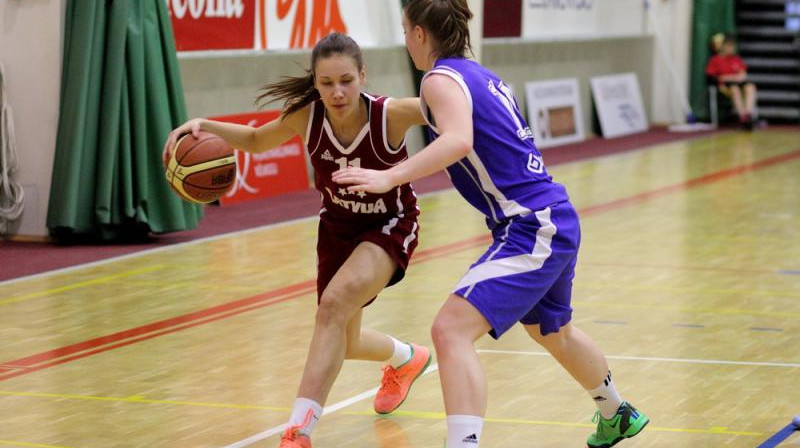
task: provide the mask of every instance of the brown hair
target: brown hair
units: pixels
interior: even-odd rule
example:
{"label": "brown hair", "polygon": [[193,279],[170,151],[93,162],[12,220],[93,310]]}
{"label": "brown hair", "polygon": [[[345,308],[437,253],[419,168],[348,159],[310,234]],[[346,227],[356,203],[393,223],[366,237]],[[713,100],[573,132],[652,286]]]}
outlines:
{"label": "brown hair", "polygon": [[444,58],[451,57],[465,57],[467,52],[472,53],[468,23],[473,17],[466,0],[409,0],[404,9],[405,14],[410,24],[420,26],[433,36],[438,44],[434,50],[436,56]]}
{"label": "brown hair", "polygon": [[306,75],[297,77],[284,76],[282,81],[265,85],[260,89],[261,93],[256,100],[256,103],[262,106],[278,100],[284,100],[282,116],[286,116],[317,100],[320,96],[314,85],[314,72],[317,61],[321,58],[327,58],[334,55],[345,55],[351,57],[355,62],[359,71],[364,67],[361,48],[353,39],[346,35],[339,33],[331,33],[320,40],[313,48],[311,58],[311,69],[305,69]]}

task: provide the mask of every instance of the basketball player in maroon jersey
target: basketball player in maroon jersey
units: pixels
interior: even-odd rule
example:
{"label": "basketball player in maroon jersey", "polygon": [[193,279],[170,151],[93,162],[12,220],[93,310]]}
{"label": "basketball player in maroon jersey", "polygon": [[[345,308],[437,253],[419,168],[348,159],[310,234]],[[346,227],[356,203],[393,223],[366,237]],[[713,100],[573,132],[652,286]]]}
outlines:
{"label": "basketball player in maroon jersey", "polygon": [[178,138],[184,134],[208,131],[226,140],[231,146],[252,152],[267,151],[298,135],[304,140],[315,172],[315,183],[322,196],[317,250],[318,262],[318,307],[315,326],[299,390],[288,425],[279,445],[283,448],[311,448],[310,436],[344,359],[387,361],[379,391],[373,404],[377,413],[390,413],[403,402],[413,381],[424,372],[431,359],[430,350],[420,345],[403,343],[375,330],[361,327],[362,307],[371,303],[382,288],[400,281],[417,244],[419,210],[410,184],[401,185],[383,194],[351,193],[331,179],[332,172],[352,166],[378,170],[388,169],[406,159],[405,134],[410,127],[424,124],[418,98],[396,99],[372,96],[361,91],[366,79],[360,48],[351,38],[336,32],[322,39],[312,50],[311,68],[304,77],[290,78],[264,87],[260,100],[273,98],[285,101],[281,117],[258,128],[203,119],[192,119],[169,133],[162,155],[167,161]]}

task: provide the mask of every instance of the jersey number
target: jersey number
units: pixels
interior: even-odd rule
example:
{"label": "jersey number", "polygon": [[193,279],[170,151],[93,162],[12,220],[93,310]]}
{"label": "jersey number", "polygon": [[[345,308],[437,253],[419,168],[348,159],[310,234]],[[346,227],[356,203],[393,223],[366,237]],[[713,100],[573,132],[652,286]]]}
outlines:
{"label": "jersey number", "polygon": [[353,167],[360,168],[360,158],[356,158],[351,161],[350,161],[345,157],[340,157],[342,158],[335,159],[335,163],[337,163],[338,164],[340,169],[343,170],[349,167]]}
{"label": "jersey number", "polygon": [[491,92],[501,103],[508,112],[513,121],[516,128],[516,135],[522,140],[529,138],[533,138],[533,131],[519,119],[517,106],[510,89],[506,85],[501,82],[497,86],[491,81],[490,81],[488,87]]}

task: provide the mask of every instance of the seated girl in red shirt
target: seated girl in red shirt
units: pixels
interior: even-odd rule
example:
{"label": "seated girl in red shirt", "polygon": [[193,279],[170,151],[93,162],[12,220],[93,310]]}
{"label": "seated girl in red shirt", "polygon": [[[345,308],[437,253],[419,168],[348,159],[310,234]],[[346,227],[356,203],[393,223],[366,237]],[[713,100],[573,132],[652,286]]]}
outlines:
{"label": "seated girl in red shirt", "polygon": [[742,124],[748,128],[752,128],[752,124],[756,99],[756,86],[751,82],[747,80],[747,65],[736,53],[735,41],[732,37],[726,36],[719,52],[710,59],[706,68],[706,74],[716,79],[721,92],[732,99]]}

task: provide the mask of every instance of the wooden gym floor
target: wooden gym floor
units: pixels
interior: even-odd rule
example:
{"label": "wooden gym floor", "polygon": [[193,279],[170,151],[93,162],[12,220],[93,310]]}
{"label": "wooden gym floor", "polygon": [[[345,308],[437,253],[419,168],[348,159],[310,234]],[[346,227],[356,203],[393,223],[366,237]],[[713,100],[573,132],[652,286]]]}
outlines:
{"label": "wooden gym floor", "polygon": [[[785,129],[746,133],[730,132],[557,166],[550,173],[567,186],[582,217],[583,242],[574,292],[575,323],[594,338],[607,353],[620,393],[650,415],[652,422],[644,432],[620,447],[756,447],[786,425],[800,410],[800,130]],[[316,219],[309,218],[118,258],[107,262],[0,284],[0,446],[64,448],[155,447],[274,447],[295,395],[313,323]],[[489,381],[490,396],[483,447],[581,447],[592,428],[593,401],[517,327],[497,342],[486,336],[478,344]],[[421,243],[405,281],[387,290],[365,313],[365,323],[402,339],[430,344],[429,327],[435,313],[468,265],[483,251],[487,241],[483,221],[453,190],[447,190],[421,197]],[[404,406],[386,419],[371,412],[371,396],[381,375],[377,363],[347,362],[330,396],[328,412],[314,432],[314,447],[440,448],[446,432],[438,377],[433,368],[417,382]],[[799,431],[778,446],[800,447]]]}

